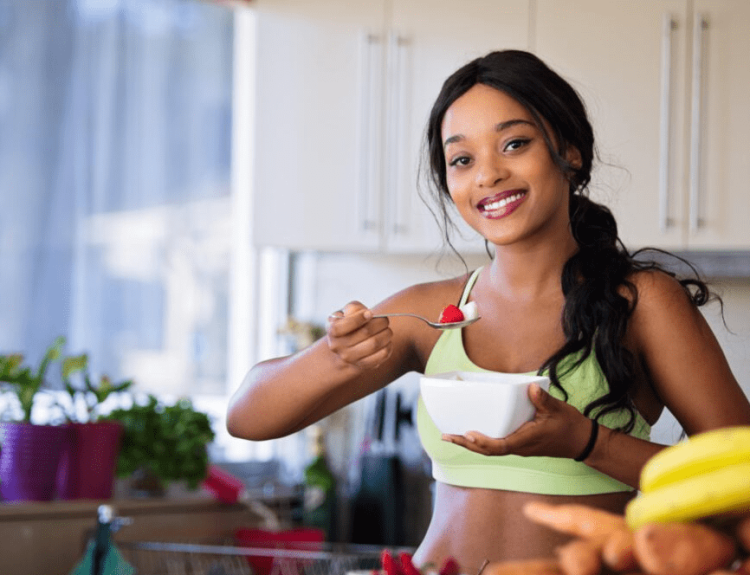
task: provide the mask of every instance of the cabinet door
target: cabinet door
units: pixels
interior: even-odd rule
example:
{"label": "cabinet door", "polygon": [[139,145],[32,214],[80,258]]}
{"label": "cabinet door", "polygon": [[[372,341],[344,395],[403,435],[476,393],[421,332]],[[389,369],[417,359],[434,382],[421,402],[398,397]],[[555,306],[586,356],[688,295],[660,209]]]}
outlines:
{"label": "cabinet door", "polygon": [[750,37],[750,3],[745,0],[695,0],[692,70],[694,74],[692,99],[693,111],[691,115],[691,163],[689,173],[689,247],[695,249],[750,249],[750,149],[747,141],[750,134]]}
{"label": "cabinet door", "polygon": [[[447,0],[394,0],[390,27],[389,80],[393,90],[387,116],[386,175],[386,243],[388,252],[432,252],[439,248],[443,241],[436,223],[417,191],[418,168],[423,147],[423,138],[430,109],[445,79],[463,64],[492,50],[511,48],[528,49],[529,0],[464,0],[459,3]],[[468,226],[460,225],[464,240],[457,236],[456,246],[464,253],[484,253],[484,241]],[[428,193],[425,180],[420,180],[421,192]],[[454,220],[462,222],[456,213]]]}
{"label": "cabinet door", "polygon": [[256,244],[284,246],[294,249],[344,250],[373,250],[379,247],[378,149],[382,136],[380,132],[384,52],[383,36],[385,13],[384,1],[354,0],[256,0],[253,4],[257,16],[256,123],[254,170],[254,240]]}
{"label": "cabinet door", "polygon": [[586,102],[594,128],[601,160],[593,175],[591,189],[593,198],[608,205],[616,216],[621,236],[629,248],[648,245],[676,248],[685,246],[687,230],[685,208],[687,142],[686,133],[687,112],[685,93],[687,67],[686,46],[690,31],[687,2],[683,0],[633,0],[623,1],[579,0],[564,2],[557,0],[537,0],[536,53],[576,87]]}

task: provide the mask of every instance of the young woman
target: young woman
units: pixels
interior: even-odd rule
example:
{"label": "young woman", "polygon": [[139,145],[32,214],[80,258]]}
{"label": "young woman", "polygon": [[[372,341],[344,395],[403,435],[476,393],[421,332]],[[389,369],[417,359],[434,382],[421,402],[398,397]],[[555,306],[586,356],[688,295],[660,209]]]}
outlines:
{"label": "young woman", "polygon": [[[230,402],[227,424],[232,435],[258,441],[288,435],[379,389],[408,372],[437,373],[458,369],[510,373],[544,373],[552,379],[549,394],[534,386],[529,393],[536,408],[535,419],[503,439],[471,432],[464,436],[441,436],[420,403],[418,407],[418,428],[437,481],[433,518],[414,559],[416,564],[439,564],[452,555],[466,573],[475,573],[487,561],[550,556],[563,537],[526,520],[520,510],[530,500],[591,505],[620,513],[634,494],[643,464],[663,447],[649,441],[649,431],[666,406],[690,435],[722,426],[750,424],[750,404],[732,374],[718,343],[697,308],[708,300],[706,286],[697,279],[679,280],[656,265],[639,263],[620,244],[612,214],[585,196],[594,157],[594,137],[582,102],[570,85],[532,54],[518,51],[495,52],[467,64],[447,79],[431,113],[426,139],[432,178],[445,215],[447,202],[493,247],[491,263],[465,276],[409,287],[370,309],[358,302],[349,303],[328,324],[327,337],[299,353],[255,365]],[[407,318],[373,318],[375,312],[409,312],[436,319],[448,303],[475,301],[482,319],[465,329],[440,332]]]}

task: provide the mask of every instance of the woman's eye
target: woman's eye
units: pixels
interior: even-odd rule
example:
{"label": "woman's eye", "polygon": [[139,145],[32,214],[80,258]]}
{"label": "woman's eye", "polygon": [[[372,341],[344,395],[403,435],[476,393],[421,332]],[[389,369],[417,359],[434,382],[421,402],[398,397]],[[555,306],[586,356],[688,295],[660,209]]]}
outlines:
{"label": "woman's eye", "polygon": [[519,149],[528,144],[530,140],[525,138],[519,138],[510,141],[506,144],[505,149],[507,151],[514,151]]}
{"label": "woman's eye", "polygon": [[449,166],[453,167],[456,166],[465,166],[469,164],[471,159],[467,156],[459,156],[449,161]]}

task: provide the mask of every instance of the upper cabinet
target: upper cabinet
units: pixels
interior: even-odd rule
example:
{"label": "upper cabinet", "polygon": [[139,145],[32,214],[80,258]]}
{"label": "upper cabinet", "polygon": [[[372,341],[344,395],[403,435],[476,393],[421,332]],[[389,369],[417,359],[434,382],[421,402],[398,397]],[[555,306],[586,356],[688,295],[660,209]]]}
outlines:
{"label": "upper cabinet", "polygon": [[[256,131],[254,143],[254,242],[259,245],[274,245],[297,249],[426,253],[439,249],[442,239],[434,219],[419,197],[417,180],[424,131],[429,111],[445,78],[460,65],[493,49],[529,48],[530,0],[465,0],[460,3],[443,0],[257,0]],[[483,251],[482,238],[462,227],[466,241],[457,242],[462,251]]]}
{"label": "upper cabinet", "polygon": [[592,194],[614,209],[625,244],[634,247],[648,245],[680,249],[750,249],[748,221],[750,214],[750,153],[745,139],[750,132],[750,66],[747,61],[750,54],[750,3],[745,0],[635,0],[624,2],[593,0],[537,0],[535,52],[576,85],[589,107],[598,140],[601,160]]}

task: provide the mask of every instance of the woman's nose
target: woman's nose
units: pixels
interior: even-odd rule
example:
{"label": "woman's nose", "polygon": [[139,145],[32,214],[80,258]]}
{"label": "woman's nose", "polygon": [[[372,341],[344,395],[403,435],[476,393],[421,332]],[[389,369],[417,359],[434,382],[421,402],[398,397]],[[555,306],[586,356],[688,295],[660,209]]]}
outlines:
{"label": "woman's nose", "polygon": [[507,169],[501,160],[495,157],[488,157],[479,161],[476,170],[476,184],[482,187],[492,187],[507,177]]}

